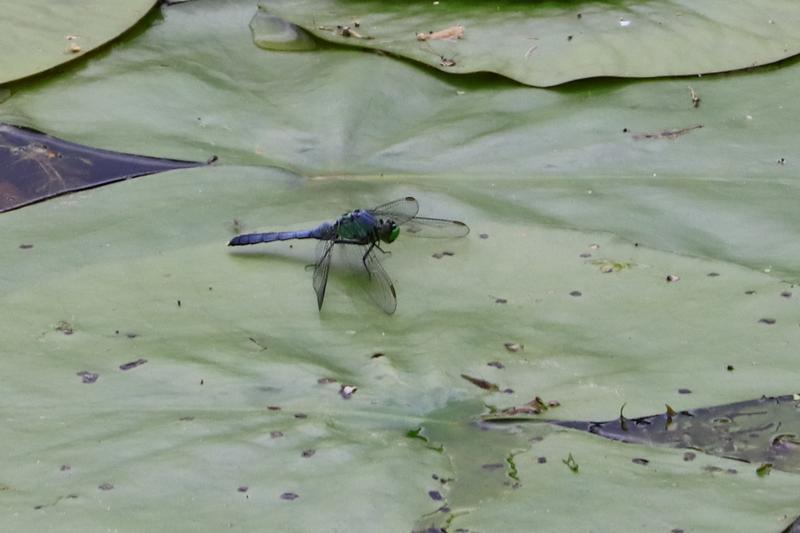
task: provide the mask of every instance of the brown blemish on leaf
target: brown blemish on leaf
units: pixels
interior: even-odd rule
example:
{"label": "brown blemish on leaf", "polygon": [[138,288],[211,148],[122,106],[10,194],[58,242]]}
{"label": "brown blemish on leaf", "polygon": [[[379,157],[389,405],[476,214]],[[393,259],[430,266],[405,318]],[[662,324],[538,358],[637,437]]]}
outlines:
{"label": "brown blemish on leaf", "polygon": [[462,25],[457,25],[437,31],[421,32],[416,34],[417,40],[421,41],[444,40],[455,40],[463,38],[465,30]]}
{"label": "brown blemish on leaf", "polygon": [[477,378],[472,377],[465,374],[461,374],[462,378],[479,387],[485,390],[488,390],[494,392],[498,391],[499,387],[495,384],[483,379]]}
{"label": "brown blemish on leaf", "polygon": [[120,370],[125,371],[135,368],[144,364],[148,362],[147,361],[146,359],[139,358],[137,360],[126,363],[119,366]]}
{"label": "brown blemish on leaf", "polygon": [[82,382],[86,384],[91,384],[96,382],[99,377],[99,374],[87,371],[80,371],[75,374],[82,378]]}
{"label": "brown blemish on leaf", "polygon": [[670,129],[655,133],[643,133],[633,134],[632,136],[634,140],[652,139],[668,139],[673,140],[694,130],[702,128],[703,124],[698,124],[690,127],[675,129]]}

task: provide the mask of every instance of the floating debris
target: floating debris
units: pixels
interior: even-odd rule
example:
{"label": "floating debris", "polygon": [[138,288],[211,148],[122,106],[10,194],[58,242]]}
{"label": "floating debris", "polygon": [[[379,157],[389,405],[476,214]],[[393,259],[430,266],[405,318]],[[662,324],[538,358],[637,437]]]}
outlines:
{"label": "floating debris", "polygon": [[574,473],[578,473],[579,469],[579,466],[575,460],[571,453],[570,452],[568,456],[566,459],[562,459],[562,462]]}
{"label": "floating debris", "polygon": [[342,398],[348,401],[358,389],[354,386],[346,385],[342,384],[339,393]]}
{"label": "floating debris", "polygon": [[465,30],[462,25],[457,25],[442,30],[417,33],[416,36],[417,40],[421,41],[444,40],[455,40],[463,38]]}
{"label": "floating debris", "polygon": [[99,374],[87,371],[80,371],[75,374],[82,378],[82,382],[86,384],[91,384],[96,382],[99,377]]}
{"label": "floating debris", "polygon": [[119,366],[120,370],[125,371],[130,370],[137,367],[147,363],[146,359],[139,358],[137,360],[123,364]]}
{"label": "floating debris", "polygon": [[500,390],[497,385],[486,380],[469,376],[465,374],[461,374],[462,378],[479,387],[485,390],[496,392]]}
{"label": "floating debris", "polygon": [[62,332],[65,335],[72,335],[74,332],[72,325],[69,322],[61,320],[57,324],[54,330]]}
{"label": "floating debris", "polygon": [[701,124],[690,126],[690,127],[675,129],[670,129],[655,133],[645,133],[633,134],[633,140],[652,139],[668,139],[673,140],[694,130],[705,127]]}
{"label": "floating debris", "polygon": [[524,345],[518,343],[512,342],[507,342],[503,344],[507,351],[514,353],[518,352],[524,349]]}
{"label": "floating debris", "polygon": [[291,492],[286,492],[282,494],[281,494],[280,498],[284,500],[290,501],[293,500],[297,499],[299,497],[298,494]]}

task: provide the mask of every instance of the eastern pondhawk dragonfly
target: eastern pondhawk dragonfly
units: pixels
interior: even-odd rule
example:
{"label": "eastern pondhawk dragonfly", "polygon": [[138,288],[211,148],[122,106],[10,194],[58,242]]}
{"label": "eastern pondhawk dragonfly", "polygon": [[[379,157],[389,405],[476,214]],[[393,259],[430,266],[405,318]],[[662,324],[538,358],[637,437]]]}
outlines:
{"label": "eastern pondhawk dragonfly", "polygon": [[374,301],[388,314],[393,314],[397,305],[395,288],[375,252],[389,253],[381,249],[381,243],[393,243],[399,235],[401,226],[411,235],[426,237],[465,237],[469,232],[468,226],[461,221],[422,217],[418,217],[419,205],[415,198],[409,196],[369,209],[356,209],[341,216],[333,222],[325,222],[310,230],[244,234],[234,237],[229,243],[230,247],[296,239],[316,239],[321,241],[314,266],[313,285],[317,297],[318,307],[322,308],[334,246],[339,245],[359,251],[360,258],[369,280],[369,292]]}

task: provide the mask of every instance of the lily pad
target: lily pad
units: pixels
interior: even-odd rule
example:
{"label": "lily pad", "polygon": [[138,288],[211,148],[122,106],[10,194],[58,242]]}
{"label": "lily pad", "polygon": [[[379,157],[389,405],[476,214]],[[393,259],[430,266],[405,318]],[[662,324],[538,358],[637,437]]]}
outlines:
{"label": "lily pad", "polygon": [[158,0],[82,0],[74,2],[50,2],[46,0],[33,0],[24,2],[11,2],[3,6],[0,21],[0,48],[5,51],[0,57],[0,85],[42,72],[67,62],[72,61],[105,44],[130,28],[148,13]]}
{"label": "lily pad", "polygon": [[261,0],[261,6],[270,12],[305,28],[320,38],[341,44],[380,50],[412,59],[441,70],[454,73],[493,72],[533,86],[551,86],[578,79],[603,76],[626,77],[654,77],[712,73],[753,67],[785,59],[800,52],[800,40],[795,29],[800,23],[800,7],[792,0],[746,1],[733,3],[723,0],[697,2],[689,0],[600,2],[522,2],[510,0],[489,3],[470,0],[383,2],[375,0]]}
{"label": "lily pad", "polygon": [[152,173],[201,165],[203,163],[150,158],[95,149],[61,140],[37,131],[0,123],[0,212],[16,208],[59,195]]}
{"label": "lily pad", "polygon": [[[690,82],[703,101],[699,108],[693,107],[687,80],[581,82],[553,90],[530,89],[495,77],[449,76],[388,57],[327,48],[308,54],[265,51],[254,46],[247,29],[255,11],[250,1],[214,2],[196,0],[163,9],[164,21],[125,41],[63,78],[16,84],[13,96],[0,105],[0,120],[30,127],[80,143],[116,151],[187,160],[204,160],[212,153],[228,164],[276,166],[307,176],[357,176],[367,180],[398,177],[459,184],[460,196],[482,200],[502,213],[509,202],[544,225],[612,232],[642,246],[725,260],[793,279],[800,277],[800,248],[784,244],[800,240],[800,221],[793,141],[800,101],[795,96],[794,85],[800,66],[795,60],[780,68],[766,67],[757,73],[708,76]],[[688,127],[700,123],[705,126],[676,138],[635,139],[633,135]],[[154,51],[173,68],[167,70],[152,60]],[[152,88],[157,85],[162,96],[154,99]]]}
{"label": "lily pad", "polygon": [[[17,530],[48,523],[79,530],[87,525],[86,505],[112,504],[102,523],[148,528],[171,516],[202,516],[205,530],[217,530],[231,522],[253,528],[267,517],[282,530],[308,531],[352,524],[353,516],[401,531],[449,513],[436,510],[449,505],[460,528],[517,505],[517,492],[534,490],[537,505],[515,512],[520,524],[530,524],[542,509],[564,504],[563,493],[590,476],[593,490],[581,500],[592,509],[606,504],[608,529],[620,529],[626,523],[628,499],[607,499],[619,486],[649,488],[659,477],[638,478],[632,458],[644,457],[676,474],[688,467],[690,495],[736,496],[754,483],[750,478],[710,477],[698,463],[684,467],[680,449],[646,452],[580,432],[566,443],[549,423],[509,434],[483,429],[475,421],[487,405],[520,405],[535,396],[562,403],[552,414],[562,419],[599,419],[617,411],[621,400],[635,398],[631,418],[669,403],[677,409],[791,389],[800,328],[780,320],[768,329],[753,321],[762,306],[785,304],[775,279],[747,269],[636,247],[611,236],[545,227],[524,216],[525,208],[461,200],[414,181],[309,180],[275,169],[222,166],[181,170],[81,192],[4,214],[0,247],[8,251],[0,288],[0,306],[14,310],[3,323],[4,352],[0,372],[8,377],[6,394],[23,406],[0,428],[0,438],[17,450],[3,466],[4,502]],[[314,254],[313,243],[277,243],[245,257],[227,251],[234,218],[250,229],[310,227],[328,214],[409,194],[419,198],[429,214],[461,219],[491,239],[469,238],[454,242],[447,262],[430,257],[442,244],[421,239],[398,238],[385,261],[398,289],[398,312],[389,318],[361,296],[362,288],[335,273],[320,314],[304,266]],[[761,492],[753,505],[726,516],[720,500],[696,514],[681,513],[681,527],[699,530],[712,519],[727,528],[739,523],[774,523],[797,503],[781,489],[795,482],[778,470],[761,479],[777,490]],[[603,274],[576,253],[591,242],[613,257],[630,257],[640,266],[616,277]],[[535,437],[548,449],[549,466],[560,469],[545,484],[530,482],[537,455]],[[492,379],[498,392],[477,388],[460,374]],[[666,284],[659,273],[670,269],[683,273],[681,284]],[[102,377],[89,386],[74,375],[88,369]],[[576,475],[560,462],[569,452],[580,467]],[[516,338],[526,348],[512,354],[502,343]],[[614,469],[603,459],[615,445],[614,465],[630,464],[630,468]],[[341,383],[358,389],[347,401],[340,396]],[[504,369],[486,367],[487,358],[504,358]],[[126,372],[119,367],[140,358],[148,363]],[[498,306],[490,294],[511,294],[508,304]],[[752,285],[764,286],[765,296],[743,294]],[[37,514],[38,505],[58,508],[59,514]],[[70,336],[54,328],[62,321],[70,323]],[[720,458],[704,462],[733,469]],[[690,397],[677,395],[680,387],[692,388]],[[406,436],[415,428],[427,441]],[[724,363],[735,362],[738,371],[726,372]],[[568,295],[578,285],[583,298]],[[730,332],[748,330],[747,340]]]}

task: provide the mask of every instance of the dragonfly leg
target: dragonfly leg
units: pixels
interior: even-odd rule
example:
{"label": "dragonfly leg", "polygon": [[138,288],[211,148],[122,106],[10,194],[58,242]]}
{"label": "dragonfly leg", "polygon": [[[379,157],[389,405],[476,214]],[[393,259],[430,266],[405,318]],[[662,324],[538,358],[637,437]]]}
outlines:
{"label": "dragonfly leg", "polygon": [[375,247],[384,254],[387,255],[391,255],[391,251],[387,251],[382,249],[380,245],[377,242],[372,245]]}
{"label": "dragonfly leg", "polygon": [[370,279],[372,278],[372,273],[367,265],[367,258],[373,249],[373,248],[378,247],[379,251],[381,247],[377,246],[377,243],[376,243],[372,243],[362,257],[362,262],[367,272]]}

